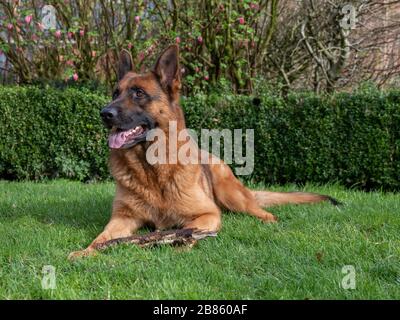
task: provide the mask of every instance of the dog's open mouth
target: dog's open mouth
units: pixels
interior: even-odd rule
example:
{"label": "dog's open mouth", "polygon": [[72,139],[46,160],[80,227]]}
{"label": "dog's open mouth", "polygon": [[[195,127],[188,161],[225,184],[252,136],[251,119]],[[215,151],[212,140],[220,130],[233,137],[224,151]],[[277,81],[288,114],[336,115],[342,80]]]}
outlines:
{"label": "dog's open mouth", "polygon": [[115,149],[126,148],[131,147],[140,142],[145,140],[149,128],[145,125],[140,125],[133,128],[127,130],[123,130],[118,128],[112,130],[110,134],[108,139],[108,143],[110,148]]}

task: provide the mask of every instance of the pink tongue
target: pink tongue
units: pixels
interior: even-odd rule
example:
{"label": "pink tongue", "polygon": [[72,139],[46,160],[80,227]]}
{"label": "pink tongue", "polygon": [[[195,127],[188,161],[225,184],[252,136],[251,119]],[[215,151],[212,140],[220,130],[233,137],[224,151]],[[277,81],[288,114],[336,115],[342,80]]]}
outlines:
{"label": "pink tongue", "polygon": [[119,148],[125,143],[126,139],[125,132],[121,132],[117,133],[113,133],[109,135],[108,143],[110,148],[118,149]]}

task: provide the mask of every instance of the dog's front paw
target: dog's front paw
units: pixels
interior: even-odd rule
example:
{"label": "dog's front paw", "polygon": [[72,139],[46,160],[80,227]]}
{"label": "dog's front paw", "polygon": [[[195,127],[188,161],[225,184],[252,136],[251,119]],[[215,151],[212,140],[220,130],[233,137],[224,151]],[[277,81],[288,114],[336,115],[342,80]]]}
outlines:
{"label": "dog's front paw", "polygon": [[278,217],[275,216],[269,213],[267,213],[261,220],[265,223],[274,223],[278,222]]}
{"label": "dog's front paw", "polygon": [[68,260],[72,261],[77,259],[80,258],[96,255],[97,251],[96,250],[87,248],[88,249],[77,251],[71,252],[68,256]]}

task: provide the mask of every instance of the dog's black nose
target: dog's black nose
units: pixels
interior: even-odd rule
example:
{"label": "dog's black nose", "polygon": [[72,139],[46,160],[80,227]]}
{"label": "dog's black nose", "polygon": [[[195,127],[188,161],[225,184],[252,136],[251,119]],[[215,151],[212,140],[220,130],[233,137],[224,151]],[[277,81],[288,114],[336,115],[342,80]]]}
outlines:
{"label": "dog's black nose", "polygon": [[105,108],[101,110],[100,114],[103,120],[106,121],[110,121],[114,119],[117,115],[117,109],[113,107],[105,107]]}

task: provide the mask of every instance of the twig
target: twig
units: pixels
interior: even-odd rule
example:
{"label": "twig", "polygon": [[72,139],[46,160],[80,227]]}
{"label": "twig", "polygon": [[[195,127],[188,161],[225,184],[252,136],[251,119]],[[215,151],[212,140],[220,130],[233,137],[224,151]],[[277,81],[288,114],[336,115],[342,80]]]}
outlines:
{"label": "twig", "polygon": [[122,238],[114,239],[101,243],[97,244],[95,248],[98,250],[103,250],[109,247],[123,243],[128,243],[135,244],[141,247],[148,247],[165,244],[169,244],[175,246],[180,246],[185,245],[191,247],[199,240],[208,237],[216,237],[218,233],[214,232],[203,231],[195,229],[178,229],[174,230],[162,231],[157,231],[142,235],[135,235],[127,237]]}

